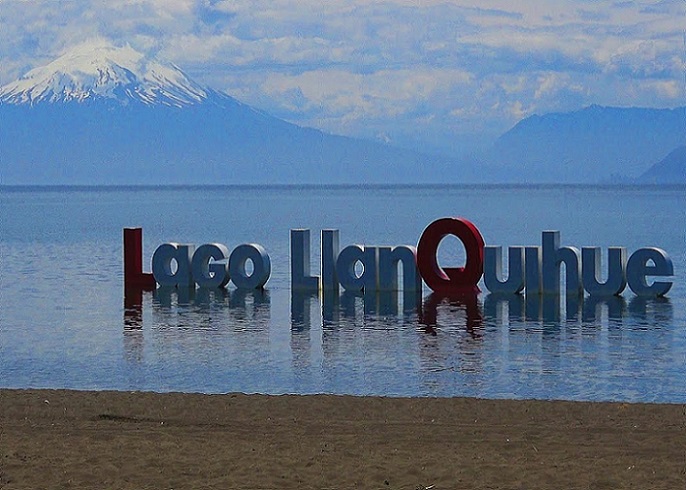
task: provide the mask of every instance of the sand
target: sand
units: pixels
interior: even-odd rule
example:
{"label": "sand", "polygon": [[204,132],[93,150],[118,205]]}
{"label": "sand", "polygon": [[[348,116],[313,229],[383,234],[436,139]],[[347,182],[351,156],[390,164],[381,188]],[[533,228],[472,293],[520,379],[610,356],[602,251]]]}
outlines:
{"label": "sand", "polygon": [[686,406],[680,405],[455,399],[402,399],[316,395],[312,396],[213,395],[27,390],[0,390],[0,489],[39,488],[108,488],[135,489],[156,488],[316,489],[333,488],[394,489],[453,488],[476,489],[530,489],[589,488],[686,489]]}

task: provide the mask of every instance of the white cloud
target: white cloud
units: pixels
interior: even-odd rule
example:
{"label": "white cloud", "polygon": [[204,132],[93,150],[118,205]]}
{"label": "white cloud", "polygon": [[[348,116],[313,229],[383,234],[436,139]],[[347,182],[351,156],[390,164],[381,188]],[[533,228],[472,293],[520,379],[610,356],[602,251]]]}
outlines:
{"label": "white cloud", "polygon": [[[442,100],[445,107],[436,112],[448,112],[452,108],[447,105],[459,98],[457,94],[470,92],[464,89],[473,83],[472,76],[468,73],[462,71],[419,68],[415,70],[382,70],[367,74],[351,73],[342,69],[315,70],[296,75],[274,73],[267,75],[263,81],[257,85],[252,85],[257,97],[265,95],[271,98],[275,105],[284,100],[289,110],[295,111],[300,110],[312,114],[319,114],[323,117],[339,116],[347,124],[357,120],[361,121],[380,118],[395,118],[403,115],[420,114],[424,117],[433,113],[428,107],[435,106],[437,100]],[[428,105],[426,109],[418,109],[424,105]]]}
{"label": "white cloud", "polygon": [[684,85],[675,81],[655,81],[651,83],[653,83],[656,92],[660,94],[664,97],[674,99],[675,101],[684,102],[683,100],[679,101],[679,98],[684,96]]}
{"label": "white cloud", "polygon": [[533,96],[535,100],[539,100],[546,96],[553,96],[555,95],[565,88],[570,86],[569,79],[569,75],[552,72],[539,75],[538,78],[538,86],[535,91]]}
{"label": "white cloud", "polygon": [[684,0],[595,2],[584,0],[422,0],[387,0],[383,3],[360,0],[132,0],[113,2],[90,0],[70,2],[4,0],[0,8],[0,83],[8,82],[35,65],[43,64],[71,46],[99,36],[157,54],[174,62],[201,81],[290,120],[336,132],[358,135],[410,135],[418,126],[446,138],[469,131],[498,133],[530,113],[575,109],[591,103],[664,107],[683,104],[683,20],[686,16]]}
{"label": "white cloud", "polygon": [[521,119],[531,114],[531,109],[524,108],[524,104],[521,101],[517,100],[509,106],[508,110],[516,119]]}

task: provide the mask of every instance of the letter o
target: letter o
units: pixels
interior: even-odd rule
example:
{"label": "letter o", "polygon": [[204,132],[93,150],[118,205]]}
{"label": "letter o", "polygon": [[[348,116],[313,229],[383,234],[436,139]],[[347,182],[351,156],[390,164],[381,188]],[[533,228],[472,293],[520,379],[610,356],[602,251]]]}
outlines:
{"label": "letter o", "polygon": [[[257,289],[262,288],[269,278],[271,271],[271,263],[270,258],[265,249],[258,244],[241,244],[233,250],[229,259],[229,274],[234,285],[240,289]],[[248,275],[245,268],[247,260],[251,260],[253,264],[253,270],[252,274]]]}
{"label": "letter o", "polygon": [[[417,248],[417,266],[422,277],[428,286],[436,292],[447,294],[453,294],[476,293],[480,291],[477,284],[483,274],[484,252],[484,240],[477,227],[469,221],[463,218],[443,218],[433,222],[425,229],[420,238]],[[466,262],[464,267],[454,268],[442,268],[438,265],[437,254],[439,243],[448,235],[453,235],[462,241],[466,252]]]}

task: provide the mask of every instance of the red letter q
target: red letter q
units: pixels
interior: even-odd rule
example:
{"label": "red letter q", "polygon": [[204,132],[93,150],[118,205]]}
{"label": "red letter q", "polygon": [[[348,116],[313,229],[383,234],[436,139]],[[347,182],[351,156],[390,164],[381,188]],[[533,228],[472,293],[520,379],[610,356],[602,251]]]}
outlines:
{"label": "red letter q", "polygon": [[[484,240],[476,226],[468,220],[461,218],[442,218],[431,223],[423,232],[417,247],[417,266],[422,277],[428,286],[437,293],[446,294],[453,294],[476,293],[480,291],[477,284],[483,273],[484,249]],[[442,268],[438,265],[437,256],[438,247],[443,238],[452,234],[462,241],[466,252],[466,263],[464,267],[454,268]]]}

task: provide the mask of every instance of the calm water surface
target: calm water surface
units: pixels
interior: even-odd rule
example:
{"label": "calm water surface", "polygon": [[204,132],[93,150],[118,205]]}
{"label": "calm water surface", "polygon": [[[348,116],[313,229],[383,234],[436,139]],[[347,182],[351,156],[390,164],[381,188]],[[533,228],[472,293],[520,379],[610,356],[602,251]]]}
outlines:
{"label": "calm water surface", "polygon": [[[33,387],[206,392],[335,393],[416,396],[448,396],[686,402],[686,188],[588,187],[422,187],[0,188],[0,387]],[[483,293],[472,301],[447,301],[425,292],[418,298],[401,295],[292,295],[289,286],[289,228],[311,228],[313,236],[312,267],[318,273],[318,233],[323,228],[339,228],[342,246],[354,243],[377,245],[415,244],[428,223],[443,216],[464,216],[478,225],[488,245],[540,245],[541,230],[560,229],[563,245],[640,248],[653,245],[667,250],[675,265],[674,287],[664,300],[641,300],[627,289],[622,297],[609,300],[539,298],[498,298]],[[193,243],[221,242],[232,248],[242,242],[260,242],[272,257],[272,275],[264,292],[161,291],[123,298],[121,228],[142,225],[146,268],[157,245],[169,241]],[[441,265],[461,264],[461,245],[448,237],[440,248]]]}

